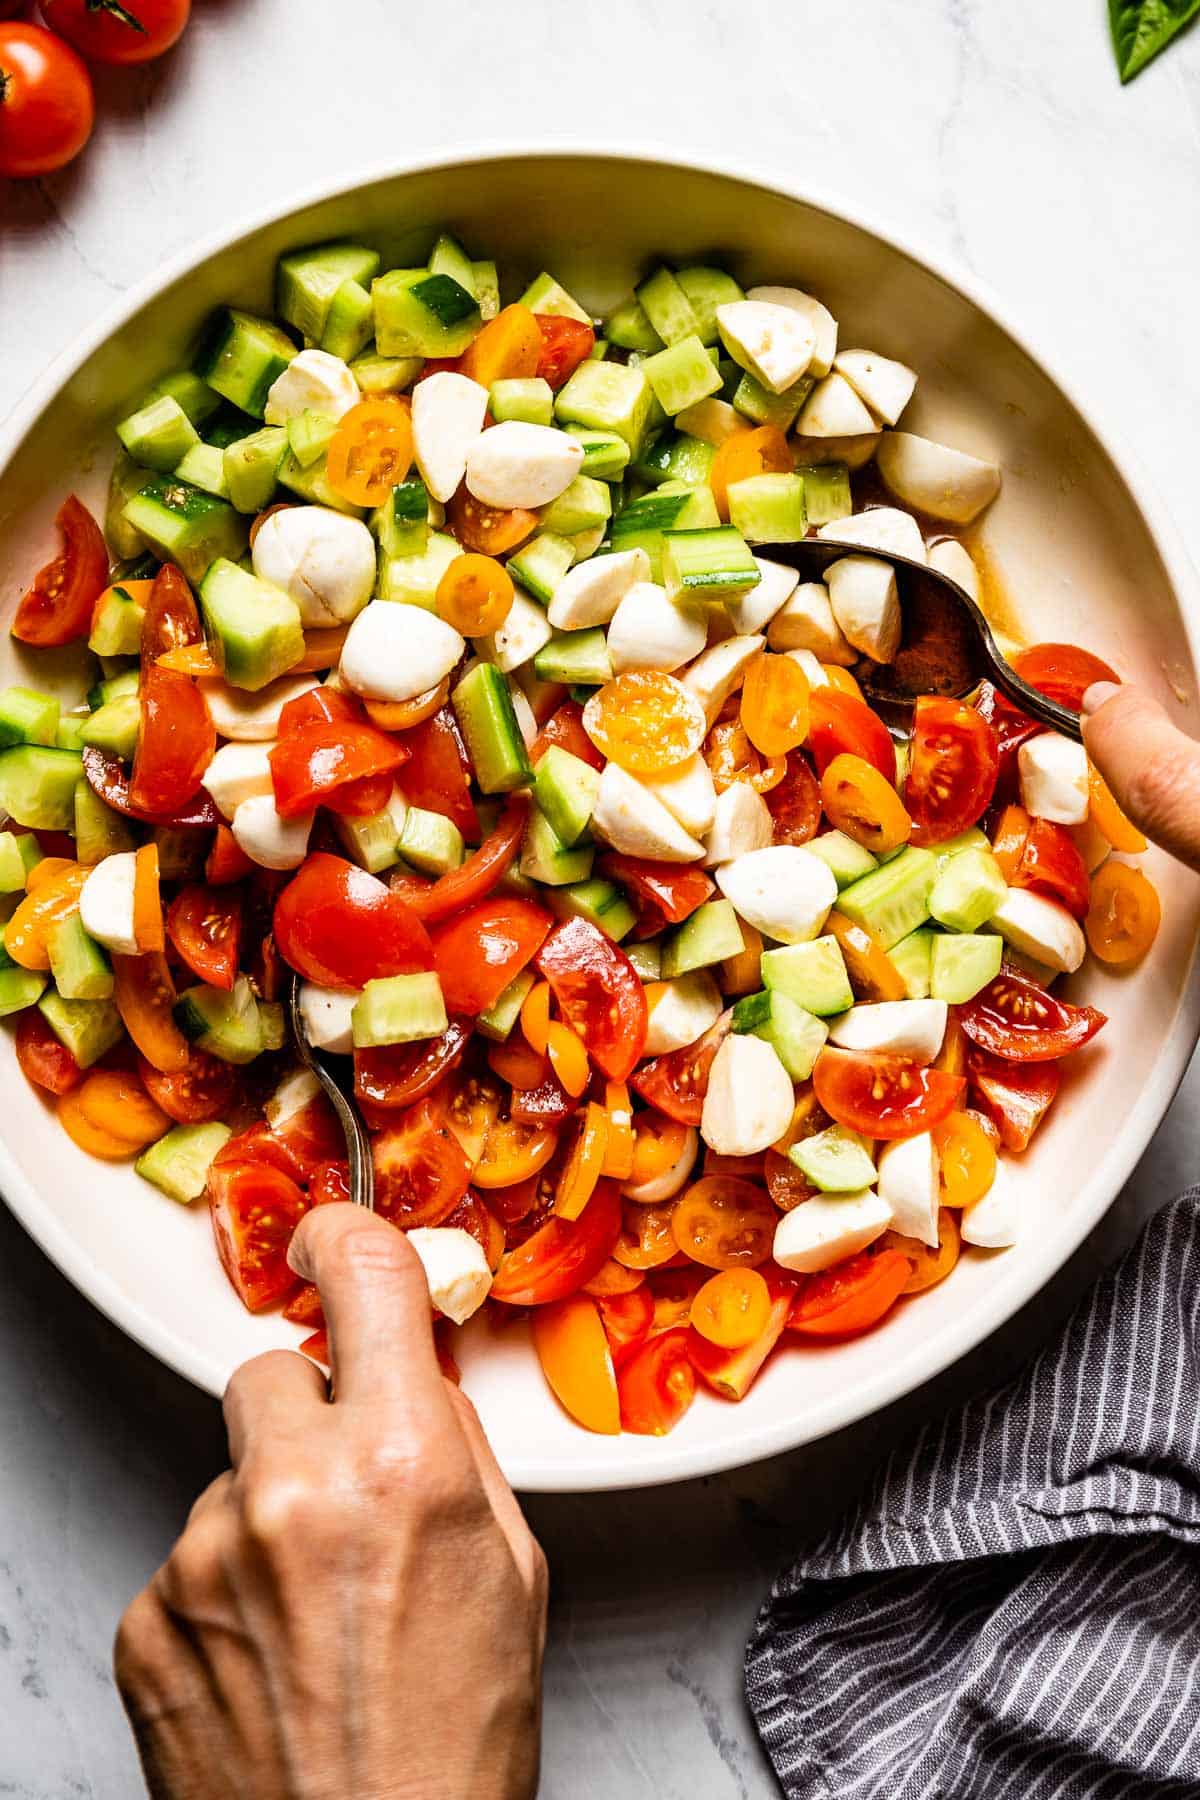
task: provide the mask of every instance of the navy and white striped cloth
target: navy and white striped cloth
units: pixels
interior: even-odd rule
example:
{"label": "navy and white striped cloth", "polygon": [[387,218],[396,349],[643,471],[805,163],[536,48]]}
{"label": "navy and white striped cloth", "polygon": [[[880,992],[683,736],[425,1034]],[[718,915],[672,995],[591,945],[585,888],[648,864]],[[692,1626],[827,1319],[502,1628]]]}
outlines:
{"label": "navy and white striped cloth", "polygon": [[1075,1315],[1065,1334],[1018,1381],[926,1430],[888,1465],[870,1498],[846,1524],[777,1580],[761,1612],[747,1654],[747,1695],[788,1800],[1175,1800],[1200,1794],[1200,1190],[1194,1188],[1157,1216]]}

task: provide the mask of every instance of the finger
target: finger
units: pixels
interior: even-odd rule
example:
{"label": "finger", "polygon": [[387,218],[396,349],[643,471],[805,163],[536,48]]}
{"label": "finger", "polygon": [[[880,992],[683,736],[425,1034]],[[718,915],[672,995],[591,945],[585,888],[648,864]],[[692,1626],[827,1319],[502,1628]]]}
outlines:
{"label": "finger", "polygon": [[223,1407],[233,1468],[238,1468],[252,1439],[310,1427],[316,1421],[318,1407],[323,1410],[328,1404],[328,1387],[324,1376],[312,1361],[297,1351],[277,1348],[244,1362],[234,1372],[226,1388]]}
{"label": "finger", "polygon": [[540,1552],[514,1494],[499,1465],[475,1408],[462,1391],[450,1385],[447,1396],[474,1459],[480,1480],[494,1515],[505,1535],[521,1573],[528,1584],[532,1584],[540,1558]]}
{"label": "finger", "polygon": [[1194,868],[1200,868],[1200,745],[1173,725],[1163,708],[1148,695],[1132,686],[1097,682],[1083,696],[1083,731],[1086,749],[1123,809],[1148,837]]}
{"label": "finger", "polygon": [[194,1521],[210,1512],[228,1504],[233,1481],[232,1470],[226,1470],[217,1477],[197,1496],[189,1512],[186,1524],[191,1525]]}
{"label": "finger", "polygon": [[288,1253],[293,1271],[318,1286],[327,1323],[337,1402],[372,1400],[402,1401],[418,1410],[445,1410],[443,1383],[434,1348],[430,1295],[422,1264],[402,1231],[377,1215],[348,1203],[331,1203],[314,1209],[301,1220]]}

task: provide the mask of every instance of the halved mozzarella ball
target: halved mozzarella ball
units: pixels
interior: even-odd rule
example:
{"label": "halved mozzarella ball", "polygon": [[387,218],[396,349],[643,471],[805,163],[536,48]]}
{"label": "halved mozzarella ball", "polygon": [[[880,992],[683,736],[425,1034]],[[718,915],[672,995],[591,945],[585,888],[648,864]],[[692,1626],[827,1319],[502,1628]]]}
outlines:
{"label": "halved mozzarella ball", "polygon": [[877,422],[848,381],[841,374],[831,373],[818,382],[802,408],[796,422],[796,431],[800,436],[825,439],[857,437],[877,432]]}
{"label": "halved mozzarella ball", "polygon": [[746,428],[746,419],[727,401],[708,397],[681,411],[675,418],[675,426],[681,432],[700,439],[717,447],[733,434]]}
{"label": "halved mozzarella ball", "polygon": [[928,1064],[936,1057],[945,1034],[948,1010],[945,1000],[911,999],[855,1005],[830,1023],[830,1042],[844,1049],[902,1056],[920,1064]]}
{"label": "halved mozzarella ball", "polygon": [[287,593],[297,603],[304,626],[320,628],[350,621],[364,607],[375,589],[377,561],[375,541],[366,525],[360,520],[321,506],[297,505],[272,513],[258,529],[251,554],[255,574]]}
{"label": "halved mozzarella ball", "polygon": [[440,502],[448,502],[464,478],[468,451],[482,433],[489,400],[488,389],[455,371],[440,370],[417,384],[412,393],[412,423],[414,456],[419,473],[430,493]]}
{"label": "halved mozzarella ball", "polygon": [[827,375],[835,360],[838,331],[837,322],[827,308],[814,297],[798,289],[785,286],[759,286],[747,290],[747,301],[757,301],[789,308],[807,321],[813,332],[814,348],[807,372],[819,378]]}
{"label": "halved mozzarella ball", "polygon": [[881,506],[820,526],[818,536],[832,541],[858,544],[866,548],[902,555],[913,561],[924,564],[928,558],[919,526],[913,516],[896,508]]}
{"label": "halved mozzarella ball", "polygon": [[607,625],[624,597],[635,585],[650,580],[650,561],[644,549],[635,548],[577,564],[562,577],[549,602],[546,615],[554,629],[574,630]]}
{"label": "halved mozzarella ball", "polygon": [[984,1249],[1000,1249],[1010,1247],[1018,1241],[1022,1220],[1021,1192],[1004,1163],[999,1163],[992,1186],[982,1197],[960,1214],[960,1234],[964,1242]]}
{"label": "halved mozzarella ball", "polygon": [[470,443],[466,456],[465,477],[468,490],[483,504],[501,509],[538,507],[550,503],[564,491],[582,467],[584,452],[580,441],[555,428],[519,420],[508,420],[487,429]]}
{"label": "halved mozzarella ball", "polygon": [[87,934],[108,949],[118,954],[133,955],[139,951],[134,925],[135,853],[126,852],[108,855],[90,871],[80,892],[79,903],[80,920]]}
{"label": "halved mozzarella ball", "polygon": [[670,674],[693,660],[705,649],[707,634],[706,622],[702,608],[669,598],[664,588],[652,582],[639,582],[628,590],[619,603],[608,628],[608,649],[614,674],[651,670]]}
{"label": "halved mozzarella ball", "polygon": [[408,1242],[421,1260],[433,1306],[453,1323],[462,1324],[478,1310],[490,1291],[493,1277],[482,1247],[470,1233],[458,1226],[417,1227],[406,1233]]}
{"label": "halved mozzarella ball", "polygon": [[790,1126],[795,1098],[793,1085],[773,1046],[755,1035],[731,1034],[724,1039],[714,1059],[703,1105],[700,1131],[703,1141],[718,1154],[739,1156],[759,1153],[778,1141]]}
{"label": "halved mozzarella ball", "polygon": [[659,984],[650,1009],[644,1056],[658,1056],[691,1045],[715,1024],[722,1011],[722,997],[713,976],[706,970],[698,970]]}
{"label": "halved mozzarella ball", "polygon": [[849,383],[875,416],[888,425],[895,425],[911,398],[917,381],[916,373],[901,363],[866,350],[845,350],[836,355],[833,366]]}
{"label": "halved mozzarella ball", "polygon": [[747,853],[716,870],[717,884],[743,919],[780,943],[793,945],[818,937],[837,898],[837,884],[829,865],[806,849],[790,845],[773,845]]}
{"label": "halved mozzarella ball", "polygon": [[885,663],[891,660],[899,646],[902,629],[902,617],[895,574],[890,565],[877,558],[852,555],[832,563],[825,573],[834,619],[848,642],[876,662]]}
{"label": "halved mozzarella ball", "polygon": [[297,1067],[284,1077],[264,1104],[264,1115],[271,1128],[277,1129],[305,1108],[322,1090],[316,1075],[310,1069]]}
{"label": "halved mozzarella ball", "polygon": [[851,473],[865,466],[875,454],[882,435],[878,427],[869,432],[834,438],[826,436],[794,434],[790,440],[797,468],[802,471],[810,465],[832,462],[843,463]]}
{"label": "halved mozzarella ball", "polygon": [[280,716],[284,706],[320,684],[317,676],[284,677],[256,692],[232,688],[220,678],[202,679],[197,684],[204,697],[214,726],[219,736],[237,742],[255,742],[273,740],[277,736]]}
{"label": "halved mozzarella ball", "polygon": [[1087,819],[1089,804],[1089,772],[1087,755],[1083,746],[1053,731],[1047,731],[1025,741],[1017,751],[1022,804],[1032,816],[1060,824],[1073,826]]}
{"label": "halved mozzarella ball", "polygon": [[680,825],[665,805],[648,788],[611,761],[603,769],[591,822],[592,831],[619,853],[659,860],[684,863],[698,860],[703,854],[703,845]]}
{"label": "halved mozzarella ball", "polygon": [[992,914],[989,924],[1013,947],[1044,967],[1062,973],[1073,973],[1081,964],[1087,950],[1084,933],[1072,915],[1058,902],[1027,889],[1010,888],[1005,898]]}
{"label": "halved mozzarella ball", "polygon": [[886,1231],[893,1220],[889,1206],[872,1188],[840,1195],[816,1195],[782,1216],[777,1226],[773,1246],[773,1259],[783,1267],[802,1273],[817,1273],[865,1249]]}
{"label": "halved mozzarella ball", "polygon": [[970,523],[996,497],[1002,481],[999,466],[908,432],[893,431],[883,434],[876,455],[877,466],[887,487],[904,503],[935,518],[961,524]]}
{"label": "halved mozzarella ball", "polygon": [[475,647],[484,658],[493,662],[503,674],[523,668],[548,643],[552,634],[551,624],[545,611],[517,588],[509,613],[500,627],[491,636],[475,640]]}
{"label": "halved mozzarella ball", "polygon": [[367,698],[403,702],[439,684],[458,662],[466,645],[460,634],[433,613],[419,606],[398,602],[373,601],[352,621],[342,651],[339,670],[349,689]]}
{"label": "halved mozzarella ball", "polygon": [[946,538],[930,546],[927,553],[929,566],[956,582],[975,602],[979,602],[981,589],[978,569],[964,545],[956,539]]}
{"label": "halved mozzarella ball", "polygon": [[273,794],[259,794],[241,802],[232,816],[231,830],[239,846],[252,861],[268,869],[289,870],[299,867],[307,853],[308,842],[315,813],[283,819],[276,810]]}
{"label": "halved mozzarella ball", "polygon": [[694,1127],[687,1127],[683,1147],[674,1162],[667,1170],[642,1182],[626,1184],[621,1191],[630,1199],[641,1204],[660,1204],[675,1197],[690,1178],[698,1154],[699,1136]]}
{"label": "halved mozzarella ball", "polygon": [[845,637],[834,617],[828,589],[824,582],[808,582],[799,584],[768,626],[767,641],[771,649],[778,652],[801,650],[811,652],[820,661],[846,667],[856,662],[858,653]]}
{"label": "halved mozzarella ball", "polygon": [[879,1197],[889,1206],[892,1214],[892,1228],[933,1248],[939,1243],[938,1214],[940,1199],[940,1160],[931,1133],[920,1133],[913,1137],[885,1145],[879,1157],[877,1183]]}
{"label": "halved mozzarella ball", "polygon": [[318,349],[306,349],[297,354],[269,389],[264,414],[264,422],[270,426],[279,426],[310,411],[338,421],[362,398],[355,377],[342,359]]}
{"label": "halved mozzarella ball", "polygon": [[307,1040],[315,1048],[335,1054],[350,1055],[353,1049],[351,1015],[359,995],[353,992],[346,993],[303,981],[299,990],[299,1006]]}
{"label": "halved mozzarella ball", "polygon": [[713,821],[705,840],[704,867],[714,869],[770,845],[773,837],[773,819],[764,799],[749,783],[737,781],[731,784],[716,796]]}
{"label": "halved mozzarella ball", "polygon": [[764,644],[764,637],[754,634],[747,636],[736,636],[715,644],[703,651],[680,678],[683,684],[699,703],[704,711],[707,725],[711,727],[727,698],[743,684],[747,667]]}
{"label": "halved mozzarella ball", "polygon": [[762,631],[786,603],[798,585],[799,575],[797,570],[788,565],[755,555],[753,559],[759,571],[760,579],[758,584],[728,601],[725,613],[734,635],[752,635]]}
{"label": "halved mozzarella ball", "polygon": [[716,314],[718,329],[729,354],[738,365],[752,374],[771,392],[781,393],[809,370],[816,345],[816,334],[810,321],[790,307],[746,300],[717,306]]}
{"label": "halved mozzarella ball", "polygon": [[226,819],[231,819],[239,805],[247,799],[261,795],[270,795],[274,792],[269,757],[275,743],[270,741],[228,743],[217,750],[201,778],[201,785],[207,790],[218,809]]}
{"label": "halved mozzarella ball", "polygon": [[644,786],[662,802],[684,830],[701,839],[710,830],[715,818],[717,797],[712,775],[702,756],[697,753],[675,769],[662,776],[645,778]]}

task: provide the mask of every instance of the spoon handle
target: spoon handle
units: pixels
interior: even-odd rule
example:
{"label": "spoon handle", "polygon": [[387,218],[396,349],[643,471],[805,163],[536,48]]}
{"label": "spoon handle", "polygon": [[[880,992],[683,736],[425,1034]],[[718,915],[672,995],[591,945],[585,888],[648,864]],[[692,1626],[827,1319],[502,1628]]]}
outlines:
{"label": "spoon handle", "polygon": [[963,597],[974,615],[990,678],[997,689],[1014,705],[1038,723],[1078,743],[1083,741],[1080,716],[1075,711],[1045,696],[1023,679],[1004,658],[995,642],[991,630],[981,609],[964,592]]}
{"label": "spoon handle", "polygon": [[290,1034],[301,1064],[315,1076],[334,1107],[346,1141],[350,1179],[350,1199],[352,1203],[374,1210],[373,1162],[367,1134],[359,1113],[320,1055],[315,1054],[307,1038],[299,1004],[300,982],[293,973],[289,982],[287,1013]]}

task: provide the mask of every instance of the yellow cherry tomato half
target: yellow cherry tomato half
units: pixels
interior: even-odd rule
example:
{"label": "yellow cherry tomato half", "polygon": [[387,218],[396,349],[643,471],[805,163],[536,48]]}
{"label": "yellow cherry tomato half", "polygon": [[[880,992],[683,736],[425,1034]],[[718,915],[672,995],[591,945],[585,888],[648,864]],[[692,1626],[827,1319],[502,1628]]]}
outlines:
{"label": "yellow cherry tomato half", "polygon": [[689,1317],[693,1328],[710,1342],[724,1348],[737,1349],[755,1341],[766,1327],[771,1312],[771,1295],[765,1279],[754,1268],[729,1268],[719,1272],[702,1285],[692,1300]]}
{"label": "yellow cherry tomato half", "polygon": [[1141,959],[1153,945],[1161,920],[1161,905],[1155,887],[1142,872],[1125,864],[1110,862],[1102,866],[1092,878],[1090,903],[1084,926],[1090,948],[1101,961],[1113,966],[1128,965]]}
{"label": "yellow cherry tomato half", "polygon": [[782,757],[805,741],[809,727],[809,683],[800,665],[789,656],[760,652],[747,669],[741,694],[740,721],[754,749],[767,758]]}
{"label": "yellow cherry tomato half", "polygon": [[473,637],[492,634],[505,622],[514,604],[514,584],[505,567],[492,557],[477,553],[466,553],[455,558],[447,567],[438,585],[435,600],[436,611],[443,620],[464,636]]}
{"label": "yellow cherry tomato half", "polygon": [[379,507],[386,501],[393,488],[405,481],[412,463],[413,445],[410,404],[405,397],[367,398],[350,408],[340,421],[327,450],[327,479],[338,496],[359,507]]}
{"label": "yellow cherry tomato half", "polygon": [[873,854],[884,855],[907,842],[912,830],[912,821],[893,785],[866,760],[851,753],[843,753],[833,758],[825,770],[820,783],[823,808],[831,824]]}

